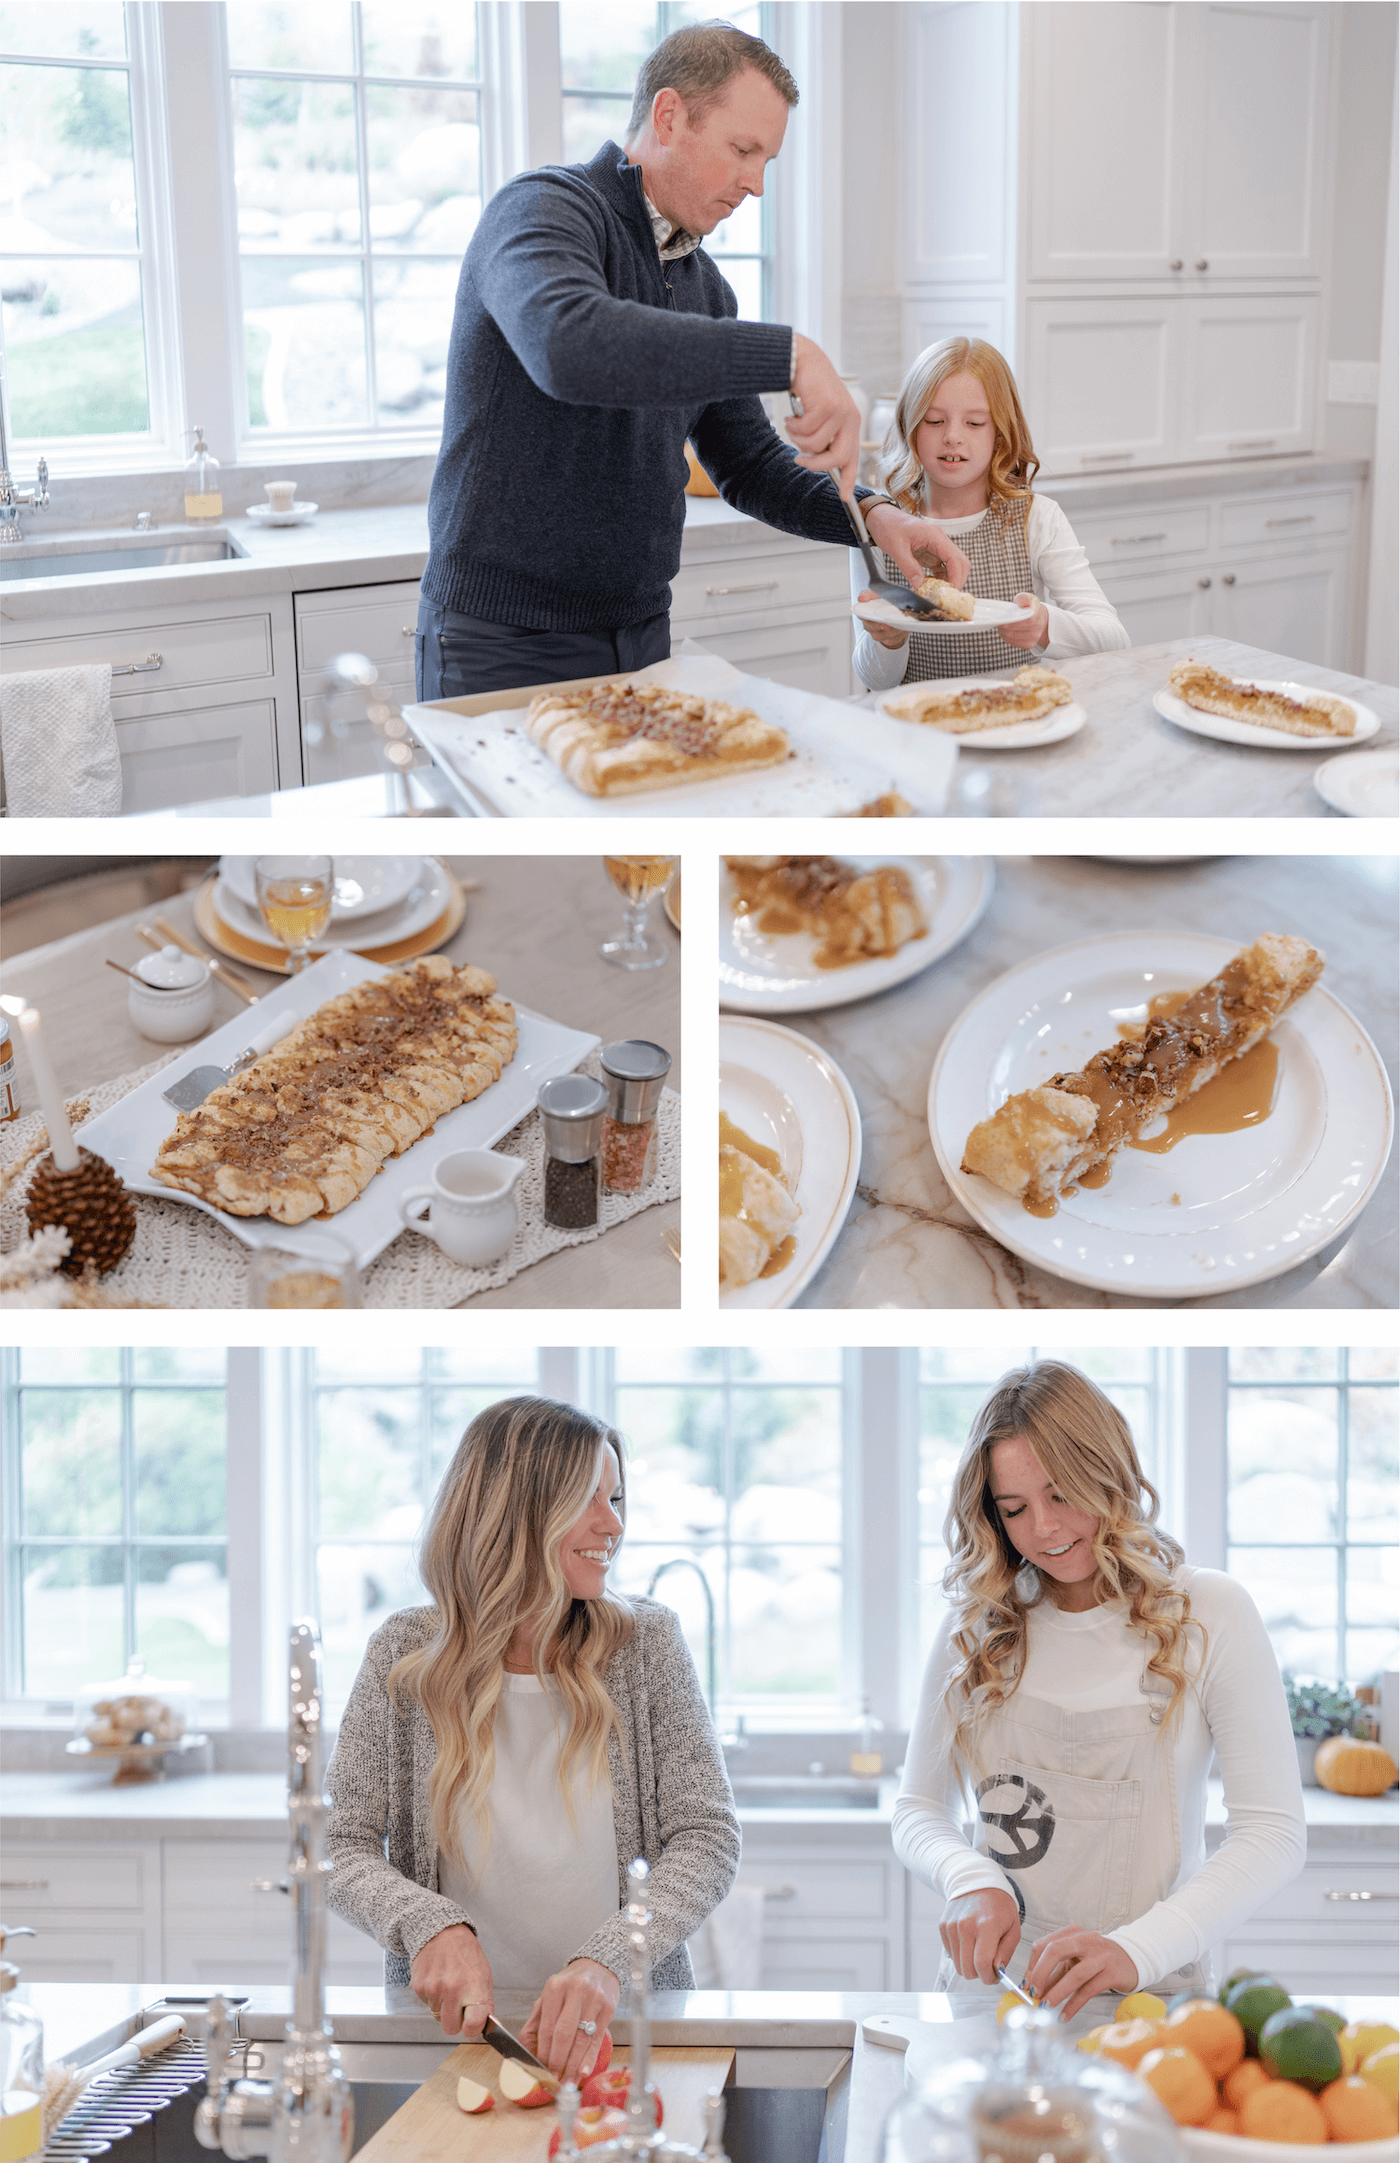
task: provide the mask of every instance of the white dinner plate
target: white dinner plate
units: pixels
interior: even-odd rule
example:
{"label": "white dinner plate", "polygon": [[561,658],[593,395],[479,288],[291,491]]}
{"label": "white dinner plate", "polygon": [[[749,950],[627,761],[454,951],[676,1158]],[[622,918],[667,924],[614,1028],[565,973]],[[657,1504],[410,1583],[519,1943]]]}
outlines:
{"label": "white dinner plate", "polygon": [[883,599],[855,602],[852,613],[863,622],[880,624],[901,630],[914,629],[939,634],[965,635],[995,628],[1000,625],[1026,622],[1035,614],[1034,608],[994,599],[975,598],[973,618],[966,620],[929,620],[900,609]]}
{"label": "white dinner plate", "polygon": [[1330,806],[1350,816],[1395,818],[1400,815],[1400,761],[1395,748],[1377,748],[1357,756],[1346,754],[1326,760],[1313,774],[1313,787]]}
{"label": "white dinner plate", "polygon": [[930,1078],[927,1115],[937,1158],[955,1198],[1011,1251],[1042,1268],[1089,1288],[1142,1297],[1190,1298],[1236,1291],[1287,1271],[1336,1239],[1370,1199],[1390,1152],[1393,1118],[1391,1091],[1379,1054],[1362,1026],[1321,983],[1304,995],[1272,1032],[1280,1054],[1278,1096],[1271,1118],[1242,1132],[1191,1136],[1163,1155],[1121,1150],[1105,1186],[1068,1195],[1052,1218],[1037,1218],[985,1178],[960,1171],[965,1138],[1009,1096],[1079,1067],[1092,1052],[1115,1043],[1117,1021],[1141,1017],[1152,993],[1206,983],[1245,943],[1205,934],[1150,930],[1106,935],[1035,956],[994,981],[966,1008],[944,1038]]}
{"label": "white dinner plate", "polygon": [[[912,687],[901,685],[879,695],[875,709],[907,725],[921,728],[933,726],[939,734],[952,736],[953,740],[981,752],[1039,747],[1067,739],[1080,732],[1087,719],[1086,710],[1076,702],[1057,706],[1038,719],[971,730],[952,731],[907,718],[892,709],[888,702]],[[940,681],[939,689],[958,690],[1001,686],[1010,681],[1014,672]]]}
{"label": "white dinner plate", "polygon": [[802,1215],[794,1228],[795,1252],[784,1269],[743,1287],[721,1289],[721,1309],[773,1309],[791,1306],[822,1264],[843,1224],[854,1195],[861,1157],[861,1121],[854,1094],[843,1072],[820,1046],[791,1030],[761,1018],[722,1018],[719,1029],[719,1108],[750,1137],[776,1150]]}
{"label": "white dinner plate", "polygon": [[923,937],[909,941],[894,954],[832,970],[815,968],[812,957],[817,943],[811,933],[776,934],[759,931],[756,917],[735,914],[733,880],[721,861],[719,887],[719,992],[721,1008],[741,1013],[774,1014],[816,1010],[847,1004],[884,991],[914,975],[950,951],[972,931],[986,909],[996,880],[993,859],[969,857],[923,858],[853,854],[843,859],[867,870],[886,863],[906,870],[916,890],[929,928]]}
{"label": "white dinner plate", "polygon": [[[417,856],[334,856],[335,888],[332,923],[373,916],[400,904],[430,867],[427,860]],[[253,915],[258,916],[254,857],[223,856],[219,864],[219,876]]]}
{"label": "white dinner plate", "polygon": [[[305,1019],[326,1001],[360,983],[392,973],[384,967],[351,952],[331,953],[266,993],[255,1008],[232,1018],[77,1132],[80,1141],[110,1162],[131,1190],[186,1204],[213,1216],[246,1246],[296,1248],[299,1227],[281,1225],[269,1217],[241,1218],[216,1209],[193,1194],[164,1185],[149,1172],[159,1147],[180,1116],[161,1094],[181,1073],[205,1064],[227,1065],[245,1046],[252,1031],[285,1010]],[[515,1057],[479,1097],[445,1114],[399,1157],[389,1157],[361,1195],[334,1216],[308,1219],[309,1231],[331,1231],[353,1247],[358,1267],[366,1267],[403,1229],[398,1212],[399,1196],[424,1180],[438,1159],[454,1150],[491,1147],[533,1108],[541,1081],[572,1071],[601,1040],[516,1006],[518,1041]]]}
{"label": "white dinner plate", "polygon": [[296,502],[286,511],[275,510],[269,503],[248,505],[245,515],[254,522],[277,527],[299,525],[310,521],[318,513],[319,505],[311,502]]}
{"label": "white dinner plate", "polygon": [[[1208,713],[1187,704],[1165,685],[1153,694],[1153,706],[1165,718],[1192,733],[1250,747],[1317,753],[1320,749],[1336,752],[1353,748],[1377,733],[1380,721],[1373,710],[1350,698],[1342,700],[1356,713],[1355,733],[1348,739],[1326,733],[1303,736],[1225,716]],[[1292,696],[1300,696],[1318,688],[1286,680],[1241,678],[1232,680]]]}

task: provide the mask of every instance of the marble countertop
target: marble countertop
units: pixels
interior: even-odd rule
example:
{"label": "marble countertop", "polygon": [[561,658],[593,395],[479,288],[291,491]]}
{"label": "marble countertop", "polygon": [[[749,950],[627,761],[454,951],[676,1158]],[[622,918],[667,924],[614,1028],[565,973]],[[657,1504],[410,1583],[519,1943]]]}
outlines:
{"label": "marble countertop", "polygon": [[[1020,1260],[975,1224],[952,1198],[934,1156],[925,1113],[929,1075],[943,1037],[977,992],[1032,954],[1136,926],[1222,933],[1246,943],[1265,930],[1303,934],[1329,956],[1325,982],[1368,1030],[1395,1085],[1397,1049],[1396,870],[1394,858],[1250,856],[1133,864],[1100,857],[998,857],[996,890],[981,922],[959,947],[901,986],[849,1006],[779,1018],[829,1051],[854,1088],[863,1123],[863,1154],[855,1201],[828,1259],[797,1303],[812,1308],[1124,1308],[1142,1311],[1136,1299],[1077,1286]],[[1265,1284],[1218,1296],[1166,1304],[1208,1308],[1391,1308],[1397,1302],[1397,1170],[1394,1151],[1378,1188],[1341,1243]]]}
{"label": "marble countertop", "polygon": [[1370,469],[1367,459],[1323,454],[1223,460],[1195,465],[1064,475],[1037,475],[1035,491],[1054,497],[1069,512],[1106,508],[1142,500],[1157,502],[1203,497],[1223,497],[1365,480]]}
{"label": "marble countertop", "polygon": [[[1364,748],[1396,750],[1400,693],[1394,688],[1217,637],[1199,637],[1057,661],[1052,666],[1069,681],[1088,718],[1078,734],[1044,747],[980,754],[963,741],[954,780],[963,804],[991,816],[1072,816],[1117,815],[1341,818],[1313,788],[1313,775],[1325,760],[1342,755],[1335,741],[1294,751],[1220,741],[1194,734],[1161,717],[1151,700],[1177,662],[1192,656],[1234,676],[1291,681],[1349,696],[1376,711],[1381,726]],[[975,787],[986,787],[985,803],[971,796]]]}
{"label": "marble countertop", "polygon": [[[597,856],[444,858],[459,876],[476,880],[462,928],[442,951],[455,961],[477,960],[492,969],[510,997],[553,1019],[609,1039],[636,1036],[663,1043],[673,1056],[669,1086],[681,1088],[680,941],[657,908],[653,923],[671,948],[666,966],[634,975],[600,960],[595,948],[621,921],[622,905]],[[68,1097],[153,1061],[166,1048],[140,1035],[128,1017],[126,984],[103,957],[132,965],[148,951],[133,927],[162,913],[198,945],[191,894],[165,904],[129,913],[12,958],[3,969],[3,989],[21,994],[42,1010],[46,1045],[60,1086]],[[559,1250],[469,1303],[473,1312],[488,1308],[666,1308],[680,1305],[680,1272],[661,1241],[667,1227],[681,1228],[678,1201],[642,1211],[588,1244]],[[215,1026],[244,1010],[227,989],[216,983]],[[241,962],[236,966],[260,992],[281,979]],[[20,1054],[21,1101],[32,1106],[32,1085]]]}

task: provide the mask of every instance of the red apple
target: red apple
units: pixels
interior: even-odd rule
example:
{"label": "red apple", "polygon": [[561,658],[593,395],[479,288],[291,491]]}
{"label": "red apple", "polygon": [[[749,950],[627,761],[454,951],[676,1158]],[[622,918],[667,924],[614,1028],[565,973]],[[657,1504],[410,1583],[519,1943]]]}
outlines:
{"label": "red apple", "polygon": [[474,2115],[489,2111],[495,2107],[495,2098],[491,2090],[469,2078],[462,2076],[457,2085],[457,2105],[465,2114]]}
{"label": "red apple", "polygon": [[603,2074],[594,2073],[582,2084],[581,2095],[584,2104],[605,2107],[609,2105],[625,2106],[632,2079],[631,2066],[613,2066]]}
{"label": "red apple", "polygon": [[[594,2106],[580,2109],[576,2115],[574,2127],[574,2141],[577,2148],[581,2149],[610,2140],[625,2132],[627,2123],[626,2114],[621,2110]],[[556,2156],[562,2144],[562,2128],[556,2126],[547,2152],[550,2159]]]}
{"label": "red apple", "polygon": [[502,2064],[499,2082],[502,2094],[510,2101],[524,2108],[542,2107],[555,2101],[554,2090],[540,2082],[532,2071],[518,2060],[506,2059]]}
{"label": "red apple", "polygon": [[613,2054],[613,2041],[610,2030],[605,2029],[589,2077],[600,2076],[608,2070]]}

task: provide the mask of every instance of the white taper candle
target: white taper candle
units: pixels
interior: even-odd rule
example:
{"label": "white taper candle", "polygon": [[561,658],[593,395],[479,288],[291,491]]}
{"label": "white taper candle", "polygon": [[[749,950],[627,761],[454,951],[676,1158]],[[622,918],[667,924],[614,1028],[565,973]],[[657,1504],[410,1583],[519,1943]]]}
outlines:
{"label": "white taper candle", "polygon": [[80,1161],[79,1150],[73,1139],[64,1103],[43,1042],[39,1012],[28,1005],[19,1016],[19,1025],[34,1078],[39,1105],[45,1119],[55,1166],[60,1172],[77,1170]]}

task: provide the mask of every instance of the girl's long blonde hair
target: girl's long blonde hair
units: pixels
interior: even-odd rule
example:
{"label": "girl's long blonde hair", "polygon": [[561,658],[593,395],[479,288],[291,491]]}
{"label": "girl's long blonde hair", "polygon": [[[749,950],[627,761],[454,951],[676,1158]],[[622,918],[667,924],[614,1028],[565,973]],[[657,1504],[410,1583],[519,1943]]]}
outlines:
{"label": "girl's long blonde hair", "polygon": [[882,467],[884,486],[901,507],[919,516],[927,509],[926,473],[915,452],[912,440],[942,382],[954,373],[969,372],[983,385],[995,434],[995,448],[987,475],[988,509],[1003,518],[1018,510],[1024,523],[1030,512],[1033,479],[1039,466],[1013,374],[1003,356],[986,341],[959,336],[940,341],[921,352],[906,373],[897,402],[895,417],[883,446]]}
{"label": "girl's long blonde hair", "polygon": [[487,1407],[467,1428],[437,1492],[421,1544],[420,1573],[436,1607],[437,1629],[429,1642],[395,1662],[387,1681],[396,1704],[404,1691],[423,1707],[438,1746],[428,1793],[438,1845],[461,1861],[457,1811],[464,1805],[474,1813],[483,1842],[488,1830],[487,1802],[494,1772],[493,1723],[503,1687],[505,1653],[518,1622],[534,1622],[533,1672],[556,1683],[570,1722],[560,1750],[558,1777],[571,1816],[571,1772],[582,1760],[594,1782],[603,1776],[616,1713],[601,1676],[635,1627],[629,1603],[610,1590],[591,1600],[575,1599],[564,1580],[560,1560],[563,1537],[583,1514],[600,1478],[603,1449],[613,1446],[622,1476],[625,1520],[625,1464],[622,1440],[608,1425],[569,1405],[535,1397],[515,1397]]}
{"label": "girl's long blonde hair", "polygon": [[1206,1636],[1174,1574],[1184,1559],[1182,1547],[1154,1523],[1160,1499],[1141,1469],[1127,1421],[1108,1398],[1077,1368],[1048,1359],[1004,1375],[976,1415],[954,1477],[943,1537],[951,1557],[941,1583],[956,1612],[953,1642],[958,1661],[945,1697],[954,1722],[953,1753],[963,1766],[980,1768],[979,1731],[992,1711],[1011,1699],[1024,1670],[1028,1611],[1045,1593],[1044,1580],[1022,1560],[992,1498],[992,1450],[1001,1442],[1025,1439],[1055,1488],[1073,1508],[1099,1520],[1092,1547],[1099,1600],[1126,1600],[1131,1626],[1156,1641],[1147,1669],[1172,1689],[1161,1732],[1175,1727],[1189,1687],[1185,1664],[1187,1626]]}

